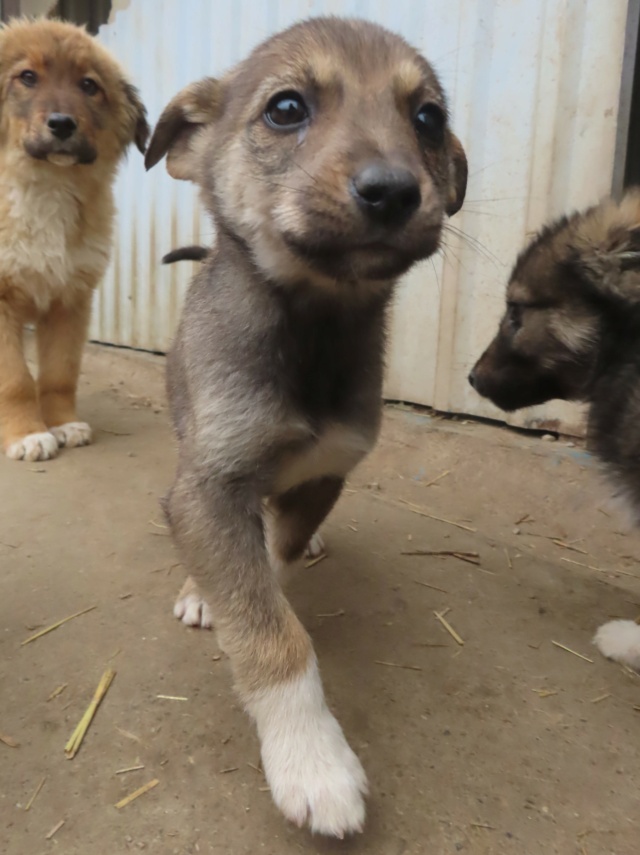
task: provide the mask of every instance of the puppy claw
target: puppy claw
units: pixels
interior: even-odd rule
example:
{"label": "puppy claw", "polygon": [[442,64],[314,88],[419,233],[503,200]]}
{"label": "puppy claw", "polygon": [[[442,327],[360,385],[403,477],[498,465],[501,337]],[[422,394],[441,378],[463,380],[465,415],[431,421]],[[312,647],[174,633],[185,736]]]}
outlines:
{"label": "puppy claw", "polygon": [[49,432],[37,432],[25,436],[7,446],[6,451],[6,456],[15,460],[22,460],[31,462],[51,459],[56,457],[58,453],[58,444],[55,437]]}
{"label": "puppy claw", "polygon": [[605,657],[627,665],[640,671],[640,625],[630,620],[613,620],[601,626],[598,630],[593,640],[595,645]]}
{"label": "puppy claw", "polygon": [[50,428],[50,432],[55,438],[59,447],[79,447],[89,445],[92,440],[92,432],[90,426],[84,422],[70,422]]}
{"label": "puppy claw", "polygon": [[305,550],[305,558],[311,559],[316,558],[325,553],[326,549],[324,540],[318,531],[311,538]]}

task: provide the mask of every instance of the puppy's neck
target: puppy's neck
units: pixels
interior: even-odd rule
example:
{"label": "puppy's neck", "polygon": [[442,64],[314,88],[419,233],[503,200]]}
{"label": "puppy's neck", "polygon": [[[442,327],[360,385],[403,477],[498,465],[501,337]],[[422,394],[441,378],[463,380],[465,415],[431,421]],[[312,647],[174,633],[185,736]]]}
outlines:
{"label": "puppy's neck", "polygon": [[66,191],[81,205],[97,203],[106,193],[110,193],[116,173],[115,165],[97,162],[90,165],[80,165],[62,166],[32,158],[27,153],[20,150],[9,150],[0,153],[0,185],[5,192],[13,193],[36,192],[45,195],[56,194]]}
{"label": "puppy's neck", "polygon": [[356,279],[333,279],[311,269],[300,260],[288,254],[280,247],[271,247],[259,237],[251,247],[224,223],[217,220],[217,256],[244,267],[252,277],[262,280],[265,287],[275,290],[293,308],[297,306],[302,312],[325,308],[332,311],[343,311],[349,313],[385,307],[391,297],[396,280],[361,281]]}

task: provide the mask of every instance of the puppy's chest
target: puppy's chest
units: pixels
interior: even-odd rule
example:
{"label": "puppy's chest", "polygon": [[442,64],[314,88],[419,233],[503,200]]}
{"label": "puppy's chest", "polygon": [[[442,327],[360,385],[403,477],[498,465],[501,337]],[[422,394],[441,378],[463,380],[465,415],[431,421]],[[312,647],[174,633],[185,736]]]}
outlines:
{"label": "puppy's chest", "polygon": [[363,318],[361,322],[321,316],[306,326],[302,323],[283,352],[282,372],[288,379],[288,395],[294,411],[309,425],[313,436],[297,450],[284,455],[276,479],[276,491],[283,492],[305,482],[328,476],[343,478],[362,460],[375,444],[379,426],[382,349],[383,344],[377,319]]}
{"label": "puppy's chest", "polygon": [[14,185],[7,188],[4,217],[0,227],[0,273],[11,278],[15,286],[25,291],[39,310],[45,310],[53,298],[62,297],[75,279],[89,279],[101,276],[108,262],[110,243],[110,228],[103,234],[96,234],[91,228],[87,209],[68,185],[52,186],[43,182],[35,182],[24,186]]}

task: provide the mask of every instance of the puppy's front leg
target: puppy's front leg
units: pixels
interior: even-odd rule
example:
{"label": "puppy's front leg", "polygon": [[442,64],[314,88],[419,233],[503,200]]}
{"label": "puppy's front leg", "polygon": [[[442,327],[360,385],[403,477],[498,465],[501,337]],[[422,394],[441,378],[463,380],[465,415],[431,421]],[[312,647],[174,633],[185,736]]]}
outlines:
{"label": "puppy's front leg", "polygon": [[23,322],[4,299],[0,298],[0,426],[6,455],[13,459],[35,461],[55,457],[57,453],[57,443],[44,424],[38,404],[36,387],[25,360],[23,349]]}
{"label": "puppy's front leg", "polygon": [[264,768],[274,801],[288,818],[299,825],[308,823],[313,831],[340,837],[361,829],[365,812],[366,777],[359,761],[347,743],[340,726],[327,707],[312,643],[287,601],[270,566],[265,543],[260,499],[255,490],[236,481],[225,484],[183,471],[170,494],[167,511],[172,530],[186,562],[209,603],[221,646],[229,655],[238,692],[258,727]]}
{"label": "puppy's front leg", "polygon": [[85,287],[75,296],[73,305],[68,306],[56,301],[39,321],[37,327],[37,336],[39,363],[39,374],[38,381],[40,404],[44,420],[60,446],[74,447],[88,445],[91,441],[91,429],[87,423],[79,421],[76,412],[76,393],[83,350],[86,341],[91,305],[91,289]]}

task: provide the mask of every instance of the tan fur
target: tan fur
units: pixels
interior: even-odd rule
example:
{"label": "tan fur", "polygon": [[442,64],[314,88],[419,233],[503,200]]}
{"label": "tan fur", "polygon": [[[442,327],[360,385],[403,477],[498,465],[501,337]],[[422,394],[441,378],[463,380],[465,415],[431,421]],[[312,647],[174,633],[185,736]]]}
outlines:
{"label": "tan fur", "polygon": [[[5,449],[28,434],[42,432],[54,426],[76,421],[75,398],[82,351],[89,321],[92,292],[101,279],[109,260],[114,212],[112,185],[120,160],[131,141],[143,150],[148,130],[143,106],[113,57],[80,27],[56,21],[19,19],[0,29],[0,383],[0,428]],[[22,353],[22,327],[27,323],[36,323],[40,371],[37,385],[31,378]],[[72,116],[78,129],[66,143],[55,140],[46,123],[53,112]],[[99,91],[89,96],[79,85],[86,77],[96,82]],[[29,70],[38,77],[35,86],[26,86],[20,75]]]}

